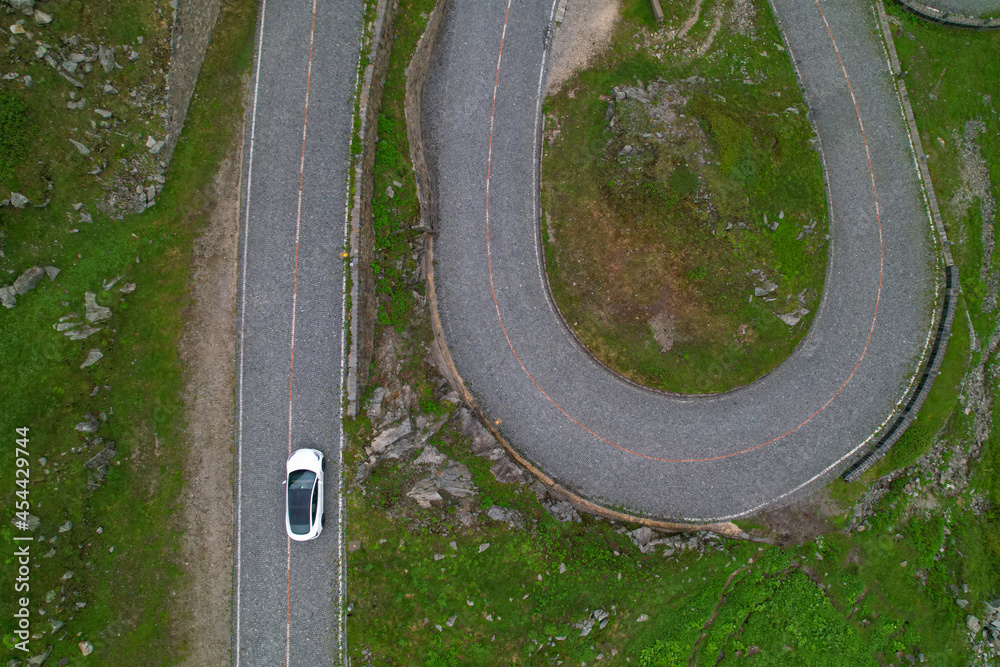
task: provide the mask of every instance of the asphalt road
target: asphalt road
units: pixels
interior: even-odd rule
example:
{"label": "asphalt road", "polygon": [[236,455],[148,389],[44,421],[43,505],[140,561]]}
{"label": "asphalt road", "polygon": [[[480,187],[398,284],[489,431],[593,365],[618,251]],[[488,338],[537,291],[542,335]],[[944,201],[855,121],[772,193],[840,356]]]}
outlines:
{"label": "asphalt road", "polygon": [[936,281],[930,226],[906,132],[871,8],[867,3],[773,0],[821,138],[831,209],[829,267],[823,299],[809,334],[791,357],[774,372],[739,390],[710,397],[674,397],[632,386],[606,371],[581,349],[554,311],[545,285],[539,246],[537,172],[545,31],[553,16],[551,3],[498,0],[455,0],[445,22],[425,93],[425,139],[438,193],[440,234],[435,246],[437,289],[445,334],[457,366],[473,394],[511,443],[560,484],[602,505],[667,519],[697,521],[735,519],[806,493],[841,468],[886,421],[905,391],[927,339]]}
{"label": "asphalt road", "polygon": [[[341,590],[342,586],[338,463],[341,449],[340,410],[343,358],[343,276],[341,254],[344,246],[346,179],[362,9],[361,0],[265,0],[262,5],[251,91],[243,175],[243,213],[237,418],[237,546],[234,588],[234,663],[239,666],[322,665],[338,661],[342,631]],[[290,451],[303,447],[316,447],[327,454],[326,529],[315,541],[294,544],[287,539],[284,523],[284,465]]]}

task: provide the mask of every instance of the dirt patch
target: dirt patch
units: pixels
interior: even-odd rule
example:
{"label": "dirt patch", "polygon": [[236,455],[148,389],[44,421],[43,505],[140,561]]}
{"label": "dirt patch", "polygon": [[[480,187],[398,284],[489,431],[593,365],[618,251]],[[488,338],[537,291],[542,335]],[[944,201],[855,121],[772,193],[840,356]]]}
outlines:
{"label": "dirt patch", "polygon": [[242,150],[235,145],[221,166],[215,182],[215,200],[208,223],[195,242],[191,289],[192,302],[185,318],[187,326],[179,348],[188,379],[183,400],[187,408],[188,455],[185,465],[187,486],[181,500],[184,529],[182,559],[186,572],[186,586],[176,597],[173,632],[186,639],[189,665],[221,665],[230,661],[231,627],[230,605],[232,590],[233,463],[236,315],[239,203]]}
{"label": "dirt patch", "polygon": [[[785,543],[803,544],[833,530],[831,518],[843,514],[843,510],[830,495],[828,488],[824,489],[792,504],[755,516],[754,520],[762,524],[768,536]],[[751,531],[752,535],[758,531]]]}
{"label": "dirt patch", "polygon": [[564,20],[557,30],[552,49],[548,72],[548,93],[556,92],[577,71],[586,67],[594,56],[600,53],[609,45],[621,6],[620,0],[573,0],[567,7]]}

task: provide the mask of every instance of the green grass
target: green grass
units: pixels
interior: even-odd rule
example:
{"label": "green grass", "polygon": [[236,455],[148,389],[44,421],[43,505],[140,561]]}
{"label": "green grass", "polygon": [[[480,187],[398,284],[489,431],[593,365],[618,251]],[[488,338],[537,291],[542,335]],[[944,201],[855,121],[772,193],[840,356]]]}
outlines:
{"label": "green grass", "polygon": [[[821,294],[826,264],[826,203],[820,163],[809,142],[813,135],[791,65],[766,3],[757,3],[756,38],[723,29],[704,57],[674,46],[648,48],[637,44],[664,42],[649,31],[648,1],[627,1],[610,47],[591,68],[574,76],[547,103],[547,126],[553,134],[546,147],[543,192],[547,269],[555,298],[573,330],[597,356],[624,375],[650,386],[679,392],[717,392],[745,384],[775,368],[805,335]],[[615,126],[610,128],[606,116],[613,87],[635,86],[639,82],[645,85],[659,81],[675,84],[685,101],[671,104],[679,116],[670,126],[656,119],[648,106],[629,99],[615,102]],[[716,5],[705,3],[701,19],[687,36],[692,46],[707,38]],[[764,299],[754,296],[756,269],[779,287]],[[791,328],[776,317],[804,306],[810,313]],[[664,10],[677,28],[690,10],[668,4]],[[656,317],[670,319],[661,338],[654,333]],[[643,147],[641,155],[620,155],[626,146]]]}
{"label": "green grass", "polygon": [[[80,660],[76,642],[86,638],[96,646],[87,663],[113,665],[161,664],[178,660],[184,653],[184,638],[176,635],[169,622],[182,611],[171,607],[172,593],[185,584],[179,556],[180,528],[176,507],[182,490],[186,437],[181,393],[184,382],[177,349],[188,299],[192,244],[213,206],[215,172],[240,132],[243,76],[250,67],[257,5],[241,0],[225,1],[165,186],[154,208],[114,223],[96,212],[93,223],[70,235],[65,213],[72,202],[85,201],[92,212],[97,190],[71,171],[80,167],[73,162],[48,172],[54,183],[49,207],[4,213],[5,256],[0,268],[18,272],[32,263],[53,264],[63,269],[54,283],[44,282],[0,317],[0,355],[18,362],[0,366],[5,408],[0,418],[0,432],[12,436],[15,427],[29,426],[31,436],[32,512],[43,519],[39,534],[51,539],[33,550],[32,599],[35,631],[49,630],[40,610],[67,623],[46,664],[53,664],[64,656]],[[98,450],[82,451],[83,438],[73,429],[86,411],[108,415],[99,435],[116,442],[119,452],[104,484],[94,492],[87,489],[83,463]],[[82,3],[64,3],[61,22],[79,33],[100,35],[102,30],[137,31],[137,20],[158,22],[149,5],[124,14],[120,24]],[[71,310],[83,314],[83,292],[96,291],[100,302],[115,312],[106,329],[84,341],[72,342],[52,330],[51,324]],[[40,75],[27,105],[54,128],[66,122],[62,91],[50,72],[48,85]],[[120,275],[139,286],[131,296],[101,289],[101,281]],[[86,371],[77,368],[91,347],[101,348],[106,357]],[[23,166],[33,168],[31,160],[51,150],[52,137],[35,144]],[[11,560],[5,556],[0,585],[10,591]],[[13,467],[12,449],[4,447],[0,455],[3,471]],[[52,640],[48,636],[31,642],[33,653],[40,653]],[[56,534],[56,527],[68,519],[74,523],[70,533]],[[11,598],[3,596],[3,618],[10,619]],[[9,545],[13,530],[7,521],[0,530]],[[13,497],[12,484],[1,490],[6,503]],[[11,624],[5,619],[2,633],[9,643]],[[52,603],[42,602],[50,589],[58,594]],[[21,170],[23,180],[35,179],[37,172]],[[57,551],[51,559],[41,557],[52,545]],[[68,582],[59,579],[67,569],[75,572]]]}
{"label": "green grass", "polygon": [[[404,115],[405,71],[417,42],[423,32],[429,14],[434,7],[434,0],[403,0],[399,6],[392,57],[387,73],[378,125],[379,142],[376,151],[374,174],[375,191],[373,200],[375,243],[375,258],[372,266],[376,281],[378,324],[402,332],[409,322],[414,305],[413,291],[423,294],[423,283],[417,274],[416,262],[410,255],[412,241],[421,234],[412,228],[419,222],[419,206],[409,153]],[[394,191],[393,197],[389,197],[387,190],[390,186]],[[396,187],[393,183],[401,183],[403,187]]]}

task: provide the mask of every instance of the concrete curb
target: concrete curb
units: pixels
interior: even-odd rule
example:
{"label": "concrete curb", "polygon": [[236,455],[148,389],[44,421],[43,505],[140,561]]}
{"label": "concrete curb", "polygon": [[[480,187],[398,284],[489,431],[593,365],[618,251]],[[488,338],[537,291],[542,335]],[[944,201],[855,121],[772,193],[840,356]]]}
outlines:
{"label": "concrete curb", "polygon": [[370,50],[359,96],[359,114],[361,125],[356,136],[360,138],[362,148],[354,166],[354,187],[352,207],[349,216],[349,248],[351,289],[349,325],[350,339],[346,384],[347,402],[347,415],[352,418],[358,415],[360,394],[367,381],[374,346],[375,292],[374,277],[371,266],[374,254],[373,181],[377,129],[384,85],[390,58],[399,0],[378,0]]}
{"label": "concrete curb", "polygon": [[[955,27],[974,30],[995,30],[1000,29],[1000,18],[982,19],[965,16],[960,14],[938,9],[914,0],[895,0],[898,4],[909,12],[934,23]],[[884,13],[881,0],[878,3],[881,13]]]}
{"label": "concrete curb", "polygon": [[924,359],[925,367],[904,406],[873,447],[844,472],[843,479],[848,482],[855,482],[868,470],[875,465],[902,436],[914,419],[922,406],[940,369],[951,333],[960,289],[958,270],[954,265],[949,243],[936,196],[905,83],[900,78],[901,68],[882,0],[876,0],[876,7],[889,58],[891,71],[896,78],[899,101],[909,132],[912,150],[929,212],[939,239],[945,274],[945,287],[939,316],[929,352]]}

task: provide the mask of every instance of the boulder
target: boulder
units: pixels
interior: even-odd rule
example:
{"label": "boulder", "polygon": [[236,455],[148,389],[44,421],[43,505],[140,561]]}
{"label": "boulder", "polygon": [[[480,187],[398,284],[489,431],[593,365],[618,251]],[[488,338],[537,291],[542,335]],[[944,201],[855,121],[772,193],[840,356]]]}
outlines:
{"label": "boulder", "polygon": [[39,25],[46,25],[52,22],[52,16],[45,12],[36,9],[33,14],[35,22]]}
{"label": "boulder", "polygon": [[26,207],[30,202],[26,196],[19,192],[11,192],[10,201],[11,205],[18,209],[22,209]]}
{"label": "boulder", "polygon": [[413,429],[411,420],[407,420],[382,432],[372,439],[370,446],[366,448],[366,452],[370,455],[376,455],[381,453],[388,447],[405,437],[411,434]]}
{"label": "boulder", "polygon": [[34,10],[34,0],[6,0],[6,3],[15,11],[19,11],[26,15],[31,16]]}
{"label": "boulder", "polygon": [[76,149],[80,154],[85,156],[90,154],[90,149],[85,145],[75,140],[71,139],[69,141]]}
{"label": "boulder", "polygon": [[38,266],[32,266],[24,271],[14,282],[13,287],[18,295],[24,295],[36,287],[45,274],[45,270]]}
{"label": "boulder", "polygon": [[110,308],[99,305],[96,301],[96,294],[89,291],[85,293],[85,316],[88,321],[92,323],[100,322],[108,319],[112,317],[112,312]]}
{"label": "boulder", "polygon": [[98,59],[105,73],[110,73],[115,67],[115,58],[113,49],[100,45],[98,51]]}
{"label": "boulder", "polygon": [[[40,518],[32,514],[28,514],[26,520],[24,529],[32,532],[37,531],[40,526],[41,522]],[[17,527],[19,521],[16,517],[12,519],[12,523]]]}
{"label": "boulder", "polygon": [[98,349],[94,348],[89,351],[86,359],[80,366],[81,369],[83,369],[93,365],[97,363],[105,355]]}
{"label": "boulder", "polygon": [[502,507],[497,505],[492,505],[487,511],[487,516],[495,521],[501,521],[507,523],[513,528],[523,528],[525,524],[524,518],[522,514],[516,510]]}
{"label": "boulder", "polygon": [[50,280],[50,282],[55,280],[61,270],[54,266],[49,265],[42,268],[48,276]]}
{"label": "boulder", "polygon": [[16,292],[13,286],[5,286],[0,289],[0,304],[9,309],[16,307]]}

